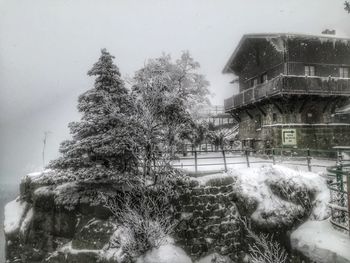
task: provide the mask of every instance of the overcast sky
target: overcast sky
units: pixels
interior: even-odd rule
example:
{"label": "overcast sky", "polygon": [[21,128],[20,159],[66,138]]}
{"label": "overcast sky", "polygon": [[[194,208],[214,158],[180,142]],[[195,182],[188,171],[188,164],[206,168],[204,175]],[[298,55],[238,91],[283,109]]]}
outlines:
{"label": "overcast sky", "polygon": [[16,182],[27,172],[38,169],[42,166],[41,154],[44,131],[50,131],[47,147],[47,159],[56,158],[59,142],[70,136],[67,127],[68,122],[79,118],[76,108],[77,95],[92,87],[93,81],[85,74],[98,58],[101,48],[107,48],[114,56],[123,76],[132,76],[135,70],[139,69],[147,59],[159,56],[164,52],[172,54],[174,58],[178,57],[182,50],[189,50],[192,55],[201,65],[201,72],[206,75],[211,84],[210,90],[216,95],[211,99],[213,104],[223,104],[223,99],[233,94],[232,87],[227,83],[234,77],[221,74],[222,69],[243,34],[265,32],[296,32],[318,34],[325,28],[336,29],[338,34],[344,36],[350,36],[350,16],[344,11],[343,0],[171,0],[0,0],[0,174],[1,182]]}

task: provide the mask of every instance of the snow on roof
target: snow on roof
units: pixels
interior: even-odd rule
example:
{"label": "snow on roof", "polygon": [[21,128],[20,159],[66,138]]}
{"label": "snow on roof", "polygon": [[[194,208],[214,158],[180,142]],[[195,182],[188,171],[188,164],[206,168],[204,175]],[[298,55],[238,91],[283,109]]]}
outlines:
{"label": "snow on roof", "polygon": [[18,198],[6,204],[4,213],[5,217],[4,222],[4,232],[7,234],[13,233],[19,229],[21,221],[26,210],[27,204],[26,202],[23,202]]}
{"label": "snow on roof", "polygon": [[239,42],[232,55],[231,55],[222,72],[225,73],[231,73],[230,66],[232,62],[235,58],[244,42],[248,39],[270,39],[275,38],[273,39],[281,38],[279,39],[286,38],[294,38],[298,37],[312,39],[319,38],[321,41],[326,40],[337,40],[350,41],[350,37],[346,36],[333,35],[327,34],[315,34],[295,33],[251,33],[247,34],[244,34],[243,36]]}
{"label": "snow on roof", "polygon": [[309,258],[316,262],[324,263],[331,262],[350,262],[350,237],[346,234],[333,228],[329,220],[325,220],[323,221],[307,221],[294,231],[291,235],[291,244],[293,248],[299,251]]}

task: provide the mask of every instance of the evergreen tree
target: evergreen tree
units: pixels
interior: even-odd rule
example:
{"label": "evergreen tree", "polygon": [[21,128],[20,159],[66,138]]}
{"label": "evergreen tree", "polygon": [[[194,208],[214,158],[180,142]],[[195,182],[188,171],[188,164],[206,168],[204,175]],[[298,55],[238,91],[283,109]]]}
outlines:
{"label": "evergreen tree", "polygon": [[347,1],[345,1],[344,5],[345,5],[344,9],[349,13],[350,13],[350,3]]}
{"label": "evergreen tree", "polygon": [[78,109],[82,114],[82,119],[78,122],[73,122],[69,124],[70,131],[72,135],[72,140],[64,141],[61,145],[60,150],[62,156],[49,164],[51,168],[58,169],[70,172],[80,179],[93,179],[113,176],[118,172],[123,172],[135,169],[137,160],[133,132],[133,122],[131,117],[134,112],[134,109],[131,97],[126,89],[118,68],[113,63],[113,57],[104,48],[99,59],[88,73],[89,76],[96,76],[94,87],[81,95],[78,100]]}

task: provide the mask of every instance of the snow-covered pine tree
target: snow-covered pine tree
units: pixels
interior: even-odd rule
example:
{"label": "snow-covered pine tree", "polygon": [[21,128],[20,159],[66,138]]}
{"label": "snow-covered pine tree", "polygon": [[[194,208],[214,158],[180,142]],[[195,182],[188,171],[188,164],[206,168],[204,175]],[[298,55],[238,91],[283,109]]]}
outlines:
{"label": "snow-covered pine tree", "polygon": [[345,6],[344,10],[345,9],[349,14],[350,12],[350,3],[347,1],[346,0],[344,4]]}
{"label": "snow-covered pine tree", "polygon": [[133,122],[131,116],[134,110],[132,99],[121,78],[121,75],[117,66],[113,64],[114,57],[105,50],[107,49],[102,49],[100,58],[88,73],[89,76],[96,76],[94,87],[81,95],[78,100],[78,109],[82,114],[82,119],[78,122],[73,122],[69,124],[70,131],[72,135],[72,140],[62,142],[60,149],[62,156],[51,163],[49,167],[65,171],[79,179],[93,179],[110,177],[122,172],[130,171],[136,168],[137,157],[135,154],[135,144],[133,140]]}

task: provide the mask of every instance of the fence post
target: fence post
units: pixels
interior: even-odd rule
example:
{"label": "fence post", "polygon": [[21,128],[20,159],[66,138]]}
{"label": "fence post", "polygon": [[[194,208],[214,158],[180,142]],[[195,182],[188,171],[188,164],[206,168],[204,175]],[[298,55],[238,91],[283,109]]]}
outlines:
{"label": "fence post", "polygon": [[250,166],[248,153],[248,151],[246,148],[245,152],[247,165],[248,169]]}
{"label": "fence post", "polygon": [[272,153],[273,165],[277,164],[276,163],[275,158],[275,149],[272,149]]}
{"label": "fence post", "polygon": [[347,201],[348,207],[348,225],[349,227],[348,232],[350,236],[350,174],[348,171],[347,176],[347,193],[348,203]]}
{"label": "fence post", "polygon": [[195,159],[195,173],[199,172],[198,171],[197,155],[197,153],[196,148],[194,151]]}
{"label": "fence post", "polygon": [[340,150],[338,148],[337,153],[337,167],[340,167],[341,169],[342,165],[342,154]]}
{"label": "fence post", "polygon": [[307,161],[308,171],[311,172],[311,161],[310,150],[308,147],[307,152]]}
{"label": "fence post", "polygon": [[225,172],[227,172],[227,165],[226,161],[225,150],[222,150],[223,157],[224,161],[224,164]]}

